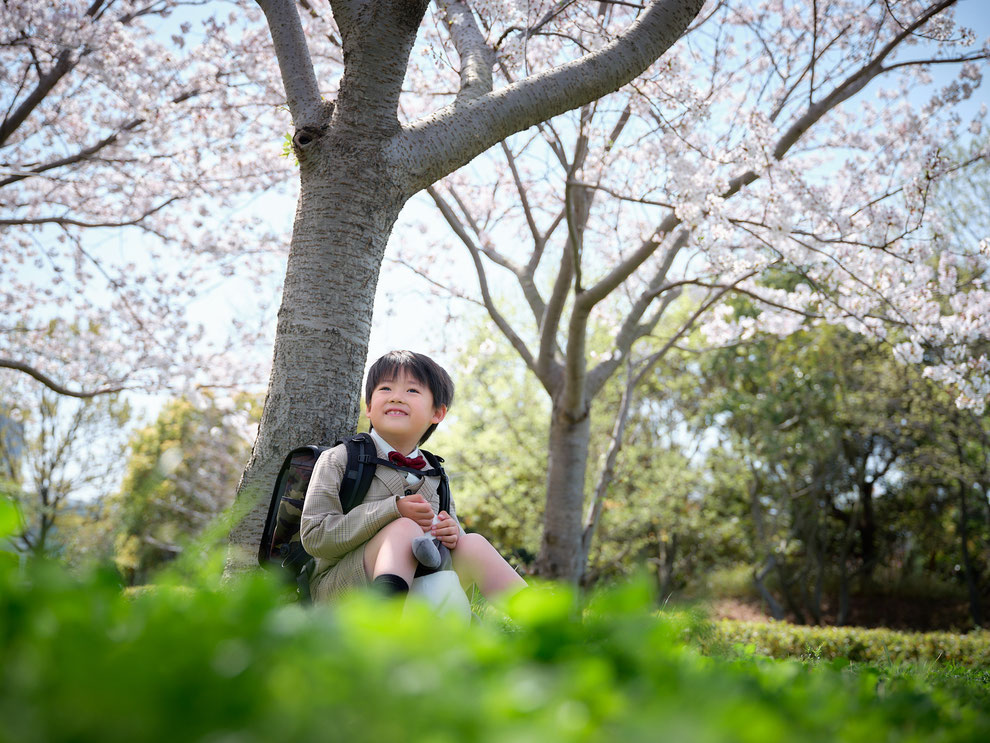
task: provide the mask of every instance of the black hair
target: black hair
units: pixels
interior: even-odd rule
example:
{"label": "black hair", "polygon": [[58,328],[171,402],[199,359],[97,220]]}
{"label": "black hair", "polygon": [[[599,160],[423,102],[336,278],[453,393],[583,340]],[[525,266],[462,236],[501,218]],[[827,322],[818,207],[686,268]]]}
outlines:
{"label": "black hair", "polygon": [[[372,394],[381,382],[393,380],[404,372],[429,388],[432,394],[434,409],[448,408],[452,405],[454,394],[454,384],[448,373],[438,364],[426,355],[406,350],[396,350],[385,354],[374,363],[369,370],[366,385],[366,405],[370,405]],[[431,424],[420,439],[420,445],[427,440],[436,428],[438,424]]]}

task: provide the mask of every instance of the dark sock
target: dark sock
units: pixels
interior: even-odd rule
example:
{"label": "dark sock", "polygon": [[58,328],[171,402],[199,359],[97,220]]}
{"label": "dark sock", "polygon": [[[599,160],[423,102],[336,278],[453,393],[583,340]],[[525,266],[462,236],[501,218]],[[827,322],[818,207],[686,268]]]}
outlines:
{"label": "dark sock", "polygon": [[407,594],[409,590],[409,584],[401,577],[394,574],[383,574],[374,578],[372,582],[372,588],[377,591],[382,595],[388,597],[393,597]]}

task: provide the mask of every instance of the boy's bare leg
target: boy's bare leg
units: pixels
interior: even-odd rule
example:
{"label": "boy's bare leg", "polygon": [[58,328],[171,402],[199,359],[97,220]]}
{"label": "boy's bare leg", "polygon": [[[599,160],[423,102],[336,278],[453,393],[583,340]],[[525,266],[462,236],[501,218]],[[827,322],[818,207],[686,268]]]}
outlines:
{"label": "boy's bare leg", "polygon": [[486,538],[479,534],[461,534],[457,542],[456,548],[451,551],[454,569],[465,586],[476,582],[485,598],[491,600],[508,596],[524,588],[527,584],[505,560]]}
{"label": "boy's bare leg", "polygon": [[406,518],[399,518],[385,526],[373,537],[367,543],[364,550],[364,569],[369,581],[383,574],[392,574],[403,578],[410,586],[418,563],[411,550],[412,539],[423,535],[423,528],[413,520]]}

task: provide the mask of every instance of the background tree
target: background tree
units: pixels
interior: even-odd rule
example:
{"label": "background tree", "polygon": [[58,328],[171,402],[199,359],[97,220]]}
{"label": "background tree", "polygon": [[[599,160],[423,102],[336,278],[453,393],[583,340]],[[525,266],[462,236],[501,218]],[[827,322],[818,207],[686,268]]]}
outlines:
{"label": "background tree", "polygon": [[125,450],[125,426],[131,414],[130,406],[113,394],[82,400],[73,400],[36,385],[20,383],[12,372],[5,371],[0,374],[5,391],[0,404],[0,460],[3,464],[6,491],[19,504],[24,525],[17,539],[18,549],[37,555],[59,555],[64,553],[70,531],[65,528],[67,513],[85,507],[79,504],[79,497],[93,498],[101,495],[120,474]]}
{"label": "background tree", "polygon": [[[809,317],[837,323],[876,339],[898,329],[897,354],[919,362],[924,344],[941,350],[928,360],[931,375],[955,385],[959,404],[978,407],[990,392],[987,357],[971,344],[973,334],[985,336],[986,291],[966,281],[984,260],[980,255],[952,253],[926,205],[940,177],[987,156],[983,148],[959,161],[947,156],[948,146],[982,127],[982,113],[969,123],[955,113],[978,86],[988,50],[952,21],[953,0],[918,2],[746,3],[711,3],[674,51],[618,92],[503,143],[483,167],[460,171],[428,191],[458,242],[467,249],[488,314],[548,394],[551,408],[546,504],[539,570],[545,576],[578,579],[599,493],[607,491],[611,469],[606,465],[587,482],[591,409],[610,379],[623,371],[634,384],[703,318],[710,338],[722,344],[764,329],[786,336]],[[568,29],[567,44],[591,44],[627,11],[604,4]],[[687,287],[698,311],[653,344],[636,344],[657,331],[659,321]],[[910,99],[935,65],[955,68],[959,79],[933,90],[927,101]],[[614,339],[611,348],[593,357],[588,336],[594,323],[609,323]],[[523,64],[553,57],[554,41],[534,37],[522,53]],[[748,295],[761,312],[737,319],[722,298]],[[770,269],[793,277],[785,289],[762,281]],[[435,260],[425,273],[442,286],[446,281]],[[628,405],[616,406],[615,430],[621,434]],[[497,70],[509,80],[518,68],[501,60]],[[528,320],[506,310],[505,305],[527,307]],[[952,313],[940,312],[951,296]],[[517,291],[492,291],[512,283]]]}
{"label": "background tree", "polygon": [[[855,601],[874,603],[880,595],[909,599],[913,584],[940,588],[942,598],[949,596],[944,587],[966,587],[974,624],[981,624],[981,604],[990,598],[980,557],[985,554],[986,518],[972,485],[980,481],[979,467],[986,468],[986,450],[975,443],[986,439],[986,419],[957,407],[945,389],[891,358],[887,350],[842,329],[822,327],[782,339],[767,338],[706,357],[702,426],[714,426],[724,434],[720,448],[745,462],[750,515],[746,522],[753,545],[755,581],[778,619],[787,615],[821,624],[826,614],[841,625],[864,615]],[[909,609],[917,614],[918,604],[932,616],[913,619],[927,624],[939,610],[934,592]]]}
{"label": "background tree", "polygon": [[145,583],[154,571],[184,552],[188,545],[219,517],[233,502],[239,471],[248,454],[260,412],[257,401],[246,395],[223,399],[205,393],[195,401],[185,398],[173,400],[165,405],[153,424],[134,433],[130,442],[130,456],[119,493],[107,499],[102,508],[113,527],[114,561],[131,584]]}
{"label": "background tree", "polygon": [[[704,0],[654,0],[634,19],[632,13],[619,13],[609,30],[578,49],[560,43],[559,52],[531,65],[526,60],[524,76],[496,89],[490,73],[494,51],[504,36],[524,40],[539,25],[544,33],[567,32],[584,20],[585,9],[566,6],[538,6],[539,20],[505,15],[501,6],[473,8],[461,0],[441,3],[443,23],[435,26],[457,54],[459,71],[447,68],[414,96],[403,96],[403,82],[410,70],[410,56],[429,4],[424,0],[332,0],[332,20],[312,3],[306,3],[308,22],[341,47],[345,65],[335,93],[318,78],[297,6],[289,0],[258,0],[269,22],[292,120],[292,143],[300,167],[300,193],[276,333],[273,368],[259,434],[237,497],[255,505],[270,485],[282,455],[295,442],[332,440],[355,429],[376,284],[385,246],[401,207],[415,194],[512,134],[568,110],[586,104],[622,86],[653,63],[676,40],[698,12]],[[231,566],[248,563],[260,533],[264,514],[257,507],[231,536],[232,544],[248,548],[233,551]],[[409,124],[400,121],[400,103],[404,112],[425,113]]]}
{"label": "background tree", "polygon": [[[591,586],[636,573],[646,565],[654,573],[662,596],[686,590],[696,593],[715,568],[749,561],[745,507],[737,499],[727,498],[710,481],[704,432],[697,429],[694,416],[700,400],[698,372],[678,354],[668,357],[640,387],[628,415],[622,450],[610,465],[613,471],[608,490],[597,502],[596,540],[590,544],[583,584]],[[534,572],[544,500],[549,417],[547,401],[504,338],[491,336],[486,323],[480,322],[465,342],[455,374],[458,386],[455,406],[435,436],[435,448],[446,455],[460,517],[466,529],[481,531],[524,572]],[[616,451],[612,441],[615,412],[626,390],[620,377],[609,382],[592,408],[589,459],[599,467]],[[609,334],[601,330],[593,336],[593,352],[611,343]]]}
{"label": "background tree", "polygon": [[456,380],[455,403],[448,417],[429,443],[445,456],[460,520],[467,530],[481,532],[518,567],[530,572],[539,547],[539,526],[542,515],[544,482],[546,469],[546,403],[539,391],[530,384],[511,349],[499,338],[492,339],[483,324],[478,324],[471,336],[454,372]]}

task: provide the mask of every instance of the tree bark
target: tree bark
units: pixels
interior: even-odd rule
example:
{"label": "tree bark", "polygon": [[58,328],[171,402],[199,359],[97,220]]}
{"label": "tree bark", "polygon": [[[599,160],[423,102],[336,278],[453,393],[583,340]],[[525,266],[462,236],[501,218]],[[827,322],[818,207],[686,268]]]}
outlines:
{"label": "tree bark", "polygon": [[586,411],[580,418],[568,414],[555,403],[551,419],[546,503],[541,551],[536,564],[537,572],[543,577],[577,582],[581,574],[583,553],[582,544],[582,520],[586,466],[590,435],[590,417]]}
{"label": "tree bark", "polygon": [[312,443],[327,445],[355,430],[360,410],[359,393],[365,364],[378,273],[389,234],[405,199],[387,177],[387,169],[374,146],[360,146],[346,136],[311,133],[312,139],[300,146],[301,187],[278,319],[272,371],[257,441],[238,490],[238,503],[250,504],[231,535],[231,543],[246,548],[228,560],[228,573],[251,566],[267,508],[267,500],[283,456],[293,447]]}

